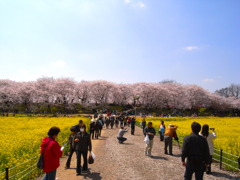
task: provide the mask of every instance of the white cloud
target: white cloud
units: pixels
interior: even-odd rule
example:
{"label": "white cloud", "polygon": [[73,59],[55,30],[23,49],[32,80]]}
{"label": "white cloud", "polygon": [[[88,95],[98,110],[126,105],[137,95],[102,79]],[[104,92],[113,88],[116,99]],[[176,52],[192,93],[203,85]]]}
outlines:
{"label": "white cloud", "polygon": [[132,1],[129,0],[125,0],[125,3],[128,4]]}
{"label": "white cloud", "polygon": [[191,51],[199,49],[199,47],[197,46],[189,46],[182,48],[187,51]]}
{"label": "white cloud", "polygon": [[145,4],[141,2],[138,2],[137,5],[138,6],[141,8],[144,8],[145,6]]}
{"label": "white cloud", "polygon": [[131,1],[133,0],[124,0],[126,4],[128,4],[132,6],[132,7],[136,7],[140,8],[138,7],[143,8],[147,6],[142,2],[136,2],[138,3]]}
{"label": "white cloud", "polygon": [[207,83],[211,83],[215,81],[215,80],[210,78],[206,78],[202,80],[202,82]]}

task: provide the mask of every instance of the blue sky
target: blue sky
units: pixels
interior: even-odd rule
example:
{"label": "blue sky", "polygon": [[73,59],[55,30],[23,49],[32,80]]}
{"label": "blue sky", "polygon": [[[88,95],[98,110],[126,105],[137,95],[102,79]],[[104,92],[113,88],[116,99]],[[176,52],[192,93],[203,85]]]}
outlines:
{"label": "blue sky", "polygon": [[44,76],[57,78],[64,77],[70,77],[77,81],[86,80],[105,80],[120,83],[149,82],[157,82],[168,79],[185,84],[196,84],[212,92],[218,89],[228,86],[232,83],[239,83],[240,69],[240,0],[215,0],[211,1],[203,0],[91,0],[0,0],[0,79],[9,79],[17,81],[32,81]]}

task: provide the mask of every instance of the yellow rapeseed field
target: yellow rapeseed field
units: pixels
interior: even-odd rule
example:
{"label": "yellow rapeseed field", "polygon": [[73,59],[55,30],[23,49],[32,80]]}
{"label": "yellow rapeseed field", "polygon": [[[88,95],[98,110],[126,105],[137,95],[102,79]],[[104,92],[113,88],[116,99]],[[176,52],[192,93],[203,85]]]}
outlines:
{"label": "yellow rapeseed field", "polygon": [[[216,132],[218,137],[214,141],[215,148],[219,149],[223,149],[223,151],[239,156],[240,156],[240,119],[239,117],[201,117],[197,118],[183,117],[173,117],[169,118],[153,117],[147,117],[146,120],[147,122],[152,121],[155,128],[158,128],[162,120],[164,121],[166,126],[170,124],[176,124],[178,127],[177,132],[178,136],[183,137],[191,133],[191,123],[195,121],[201,124],[201,125],[208,124],[210,128],[215,128],[215,132]],[[140,122],[142,119],[139,118],[138,121]]]}
{"label": "yellow rapeseed field", "polygon": [[6,166],[10,168],[15,166],[34,157],[39,155],[40,148],[40,144],[42,139],[47,136],[48,130],[53,126],[59,127],[61,131],[57,139],[57,140],[61,146],[66,143],[68,139],[70,132],[70,127],[77,124],[81,118],[88,127],[90,119],[82,117],[0,117],[0,146],[1,144],[0,153],[0,174],[5,171]]}

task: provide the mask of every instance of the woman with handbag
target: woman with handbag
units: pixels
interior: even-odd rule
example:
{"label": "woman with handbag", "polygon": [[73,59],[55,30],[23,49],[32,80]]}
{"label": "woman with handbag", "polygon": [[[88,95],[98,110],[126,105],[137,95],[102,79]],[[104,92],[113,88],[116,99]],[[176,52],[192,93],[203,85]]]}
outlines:
{"label": "woman with handbag", "polygon": [[[92,147],[91,139],[89,134],[86,131],[86,127],[85,125],[81,125],[80,128],[80,132],[78,132],[74,141],[76,142],[76,146],[77,160],[77,165],[76,174],[77,176],[81,175],[81,171],[87,171],[88,169],[88,165],[87,158],[88,150],[90,154],[91,153]],[[81,170],[81,167],[81,155],[83,158],[83,166]]]}
{"label": "woman with handbag", "polygon": [[61,130],[57,127],[52,127],[48,132],[48,137],[47,137],[42,140],[41,147],[41,153],[44,157],[43,163],[44,161],[43,171],[46,173],[43,179],[44,180],[55,180],[56,175],[56,171],[60,164],[59,160],[62,155],[61,147],[55,139],[56,139],[60,131]]}

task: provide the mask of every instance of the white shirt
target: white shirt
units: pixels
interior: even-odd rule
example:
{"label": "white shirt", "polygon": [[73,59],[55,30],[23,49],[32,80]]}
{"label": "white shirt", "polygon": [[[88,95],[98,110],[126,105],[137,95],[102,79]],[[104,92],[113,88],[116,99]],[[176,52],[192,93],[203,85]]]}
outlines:
{"label": "white shirt", "polygon": [[[208,137],[206,139],[208,143],[210,155],[213,155],[214,153],[214,145],[212,140],[217,138],[217,136],[215,132],[211,133],[209,133]],[[201,133],[199,134],[202,136],[203,136]]]}

